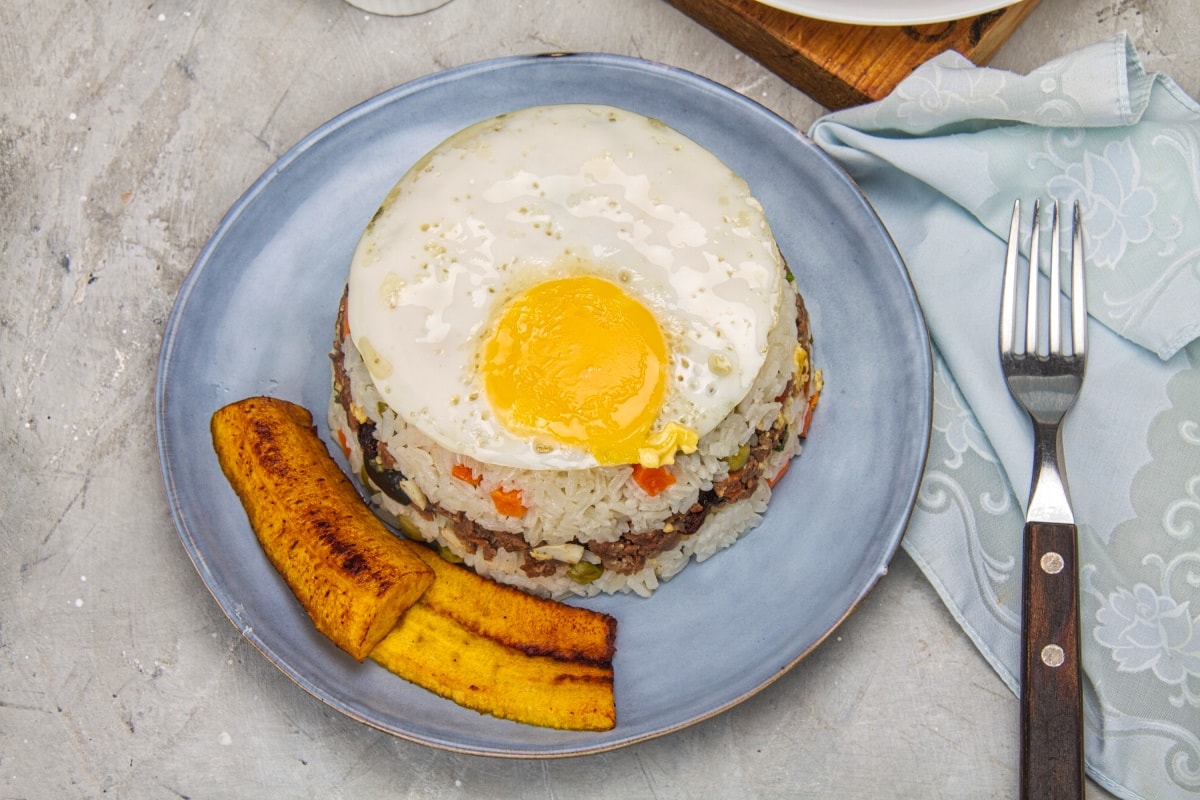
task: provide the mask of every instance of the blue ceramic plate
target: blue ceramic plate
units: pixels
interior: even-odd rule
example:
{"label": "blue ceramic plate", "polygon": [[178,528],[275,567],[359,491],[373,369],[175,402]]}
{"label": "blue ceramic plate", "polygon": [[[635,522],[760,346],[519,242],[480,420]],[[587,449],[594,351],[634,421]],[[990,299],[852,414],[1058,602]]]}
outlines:
{"label": "blue ceramic plate", "polygon": [[[826,638],[886,571],[907,523],[922,472],[931,424],[931,361],[927,333],[906,270],[883,227],[852,181],[789,123],[727,88],[678,69],[606,54],[506,58],[449,70],[387,92],[335,118],[292,148],[229,211],[184,282],[166,329],[156,391],[160,460],[170,504],[183,544],[220,606],[248,639],[302,688],[350,717],[408,739],[456,751],[517,757],[566,755],[602,751],[670,732],[731,707],[771,683]],[[716,153],[747,180],[762,203],[811,312],[817,362],[827,383],[807,446],[779,487],[764,522],[733,547],[684,571],[646,600],[627,595],[581,601],[619,619],[615,666],[618,725],[606,733],[562,732],[515,724],[468,711],[397,678],[371,662],[359,665],[320,636],[263,555],[212,451],[208,418],[217,407],[248,396],[266,393],[305,405],[322,421],[328,398],[330,349],[336,309],[356,240],[383,197],[409,165],[448,135],[479,119],[530,105],[565,102],[609,103],[662,119]]]}

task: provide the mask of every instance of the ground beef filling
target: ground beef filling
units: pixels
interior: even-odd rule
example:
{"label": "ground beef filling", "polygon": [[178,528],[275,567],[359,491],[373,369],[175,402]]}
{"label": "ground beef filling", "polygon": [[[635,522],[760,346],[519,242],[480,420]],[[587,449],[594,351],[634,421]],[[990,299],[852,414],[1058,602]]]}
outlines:
{"label": "ground beef filling", "polygon": [[[539,560],[530,555],[530,544],[519,534],[488,529],[459,512],[449,511],[430,501],[415,506],[402,484],[405,478],[395,467],[395,462],[384,443],[374,438],[375,425],[371,420],[360,421],[353,412],[350,382],[344,366],[343,339],[339,336],[335,340],[331,354],[334,390],[363,453],[365,472],[378,489],[402,504],[410,506],[428,520],[438,519],[447,524],[471,554],[481,553],[484,559],[491,560],[501,549],[523,556],[522,570],[528,577],[549,577],[567,568],[568,564],[553,559]],[[673,548],[700,528],[710,512],[724,504],[741,501],[752,495],[764,478],[765,462],[772,452],[782,448],[788,434],[787,425],[782,425],[755,432],[749,443],[749,452],[744,463],[700,495],[691,507],[669,517],[661,529],[640,533],[629,533],[612,542],[590,542],[584,546],[598,558],[604,568],[625,575],[637,573],[653,558]],[[802,301],[798,300],[801,342],[807,342],[808,320]],[[339,309],[337,331],[344,331],[345,299],[344,295]],[[797,391],[790,381],[780,399]]]}

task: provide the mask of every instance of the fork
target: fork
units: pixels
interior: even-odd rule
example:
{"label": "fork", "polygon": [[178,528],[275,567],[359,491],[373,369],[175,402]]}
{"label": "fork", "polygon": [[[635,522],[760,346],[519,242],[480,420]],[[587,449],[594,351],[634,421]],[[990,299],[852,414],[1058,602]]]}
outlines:
{"label": "fork", "polygon": [[1000,364],[1010,391],[1032,420],[1035,439],[1033,476],[1023,538],[1020,764],[1020,795],[1022,799],[1083,797],[1083,738],[1078,589],[1077,532],[1066,480],[1061,423],[1081,390],[1086,364],[1086,310],[1080,204],[1074,204],[1071,241],[1071,349],[1063,352],[1060,304],[1061,277],[1058,203],[1053,207],[1048,297],[1049,325],[1045,336],[1040,329],[1039,276],[1040,244],[1040,202],[1034,205],[1027,281],[1024,346],[1016,347],[1019,311],[1017,301],[1020,200],[1014,203],[1004,274],[999,333]]}

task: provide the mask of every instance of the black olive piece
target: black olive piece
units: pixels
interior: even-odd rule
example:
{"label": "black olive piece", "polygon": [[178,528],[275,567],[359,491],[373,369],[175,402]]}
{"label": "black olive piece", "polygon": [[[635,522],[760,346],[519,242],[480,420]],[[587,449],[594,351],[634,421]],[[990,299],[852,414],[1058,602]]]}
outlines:
{"label": "black olive piece", "polygon": [[386,495],[402,505],[409,505],[413,501],[400,485],[406,478],[400,471],[386,468],[382,465],[378,451],[378,443],[374,436],[375,424],[369,420],[359,426],[357,435],[363,455],[364,469],[371,481]]}

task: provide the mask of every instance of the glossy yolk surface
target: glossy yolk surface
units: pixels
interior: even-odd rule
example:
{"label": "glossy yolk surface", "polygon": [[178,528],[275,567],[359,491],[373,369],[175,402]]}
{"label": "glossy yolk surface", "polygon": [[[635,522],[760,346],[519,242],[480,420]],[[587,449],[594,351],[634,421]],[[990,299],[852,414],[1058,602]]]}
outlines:
{"label": "glossy yolk surface", "polygon": [[639,453],[660,410],[665,392],[668,358],[666,340],[656,319],[649,309],[612,282],[591,275],[552,280],[537,285],[515,298],[504,310],[484,348],[482,369],[487,396],[502,425],[515,432],[587,449],[603,465],[638,462]]}

